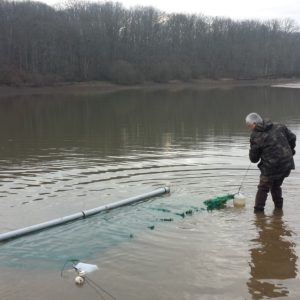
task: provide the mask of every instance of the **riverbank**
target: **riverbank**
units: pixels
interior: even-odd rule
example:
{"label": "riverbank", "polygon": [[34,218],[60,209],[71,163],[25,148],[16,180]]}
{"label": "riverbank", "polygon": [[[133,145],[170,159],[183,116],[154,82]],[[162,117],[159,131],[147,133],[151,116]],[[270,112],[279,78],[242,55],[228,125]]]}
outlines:
{"label": "riverbank", "polygon": [[184,89],[201,89],[224,88],[224,89],[242,86],[270,86],[274,85],[281,87],[293,85],[294,89],[300,81],[298,78],[288,79],[268,79],[246,80],[234,80],[230,79],[212,80],[207,79],[188,81],[190,82],[175,81],[171,81],[167,83],[156,83],[150,82],[134,85],[119,85],[102,81],[65,83],[52,86],[35,87],[29,86],[14,87],[8,86],[0,86],[0,97],[4,97],[28,95],[57,94],[75,94],[98,93],[108,93],[126,90],[143,90],[147,91],[162,90],[178,91]]}

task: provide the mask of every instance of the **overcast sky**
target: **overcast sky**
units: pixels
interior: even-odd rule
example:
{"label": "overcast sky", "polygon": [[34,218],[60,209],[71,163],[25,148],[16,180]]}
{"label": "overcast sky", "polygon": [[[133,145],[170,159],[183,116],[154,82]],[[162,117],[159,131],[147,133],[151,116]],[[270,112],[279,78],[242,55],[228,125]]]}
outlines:
{"label": "overcast sky", "polygon": [[[239,19],[256,19],[263,20],[276,18],[281,19],[289,18],[294,19],[300,26],[300,0],[249,0],[247,1],[239,0],[180,0],[182,1],[175,0],[121,0],[116,1],[122,3],[126,7],[130,7],[138,5],[145,6],[152,6],[166,12],[200,13],[209,16],[216,16],[229,17],[236,20]],[[49,4],[62,3],[57,0],[38,0]]]}

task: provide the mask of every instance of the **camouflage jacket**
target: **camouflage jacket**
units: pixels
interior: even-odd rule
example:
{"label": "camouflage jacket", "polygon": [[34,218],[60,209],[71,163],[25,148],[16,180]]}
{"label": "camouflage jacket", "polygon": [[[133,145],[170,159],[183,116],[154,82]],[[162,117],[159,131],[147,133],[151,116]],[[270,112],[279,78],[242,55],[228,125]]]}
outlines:
{"label": "camouflage jacket", "polygon": [[289,130],[285,125],[278,124],[274,124],[270,121],[263,121],[263,124],[258,124],[252,132],[250,139],[250,146],[249,157],[252,163],[259,162],[258,166],[261,172],[261,175],[266,177],[269,179],[274,179],[282,177],[287,177],[292,169],[295,169],[293,156],[295,153],[296,139],[296,135]]}

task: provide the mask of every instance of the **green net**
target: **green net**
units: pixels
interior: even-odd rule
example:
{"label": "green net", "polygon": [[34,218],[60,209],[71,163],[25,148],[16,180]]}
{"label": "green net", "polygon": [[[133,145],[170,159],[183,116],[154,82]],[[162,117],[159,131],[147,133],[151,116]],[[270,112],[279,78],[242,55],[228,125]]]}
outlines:
{"label": "green net", "polygon": [[207,207],[208,210],[211,210],[220,208],[229,200],[230,200],[234,198],[234,194],[227,194],[227,195],[215,197],[211,199],[204,201],[204,203]]}

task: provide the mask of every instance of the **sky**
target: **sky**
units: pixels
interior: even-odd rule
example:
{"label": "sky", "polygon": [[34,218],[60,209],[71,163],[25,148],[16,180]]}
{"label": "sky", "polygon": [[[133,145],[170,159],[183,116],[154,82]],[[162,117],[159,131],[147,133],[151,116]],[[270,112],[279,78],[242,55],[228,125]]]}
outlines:
{"label": "sky", "polygon": [[[193,14],[202,14],[208,16],[212,16],[229,17],[235,20],[248,19],[264,20],[273,19],[285,19],[287,18],[295,20],[298,25],[300,25],[300,0],[250,0],[246,1],[240,0],[180,0],[182,1],[177,0],[117,0],[127,8],[137,6],[135,5],[144,6],[151,6],[168,13],[179,12]],[[52,5],[59,3],[63,3],[56,0],[38,0]],[[93,2],[97,2],[96,0],[92,0]]]}

